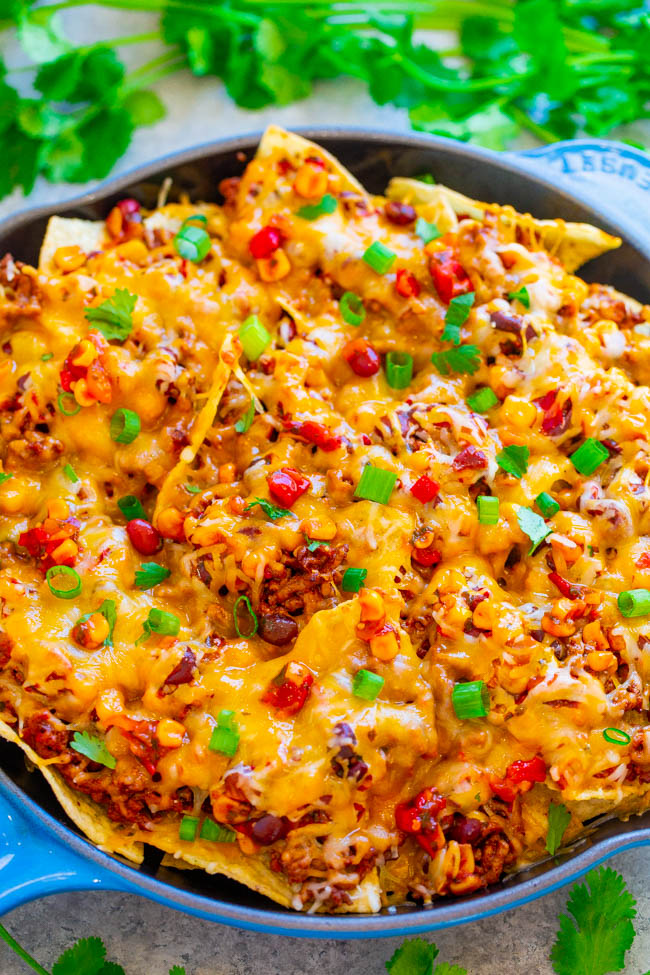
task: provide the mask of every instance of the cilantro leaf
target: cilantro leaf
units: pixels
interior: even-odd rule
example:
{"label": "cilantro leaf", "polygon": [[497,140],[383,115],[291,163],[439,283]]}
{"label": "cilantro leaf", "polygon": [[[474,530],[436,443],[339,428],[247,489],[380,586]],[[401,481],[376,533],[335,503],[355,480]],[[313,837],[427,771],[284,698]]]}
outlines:
{"label": "cilantro leaf", "polygon": [[530,454],[529,447],[520,445],[509,445],[502,450],[496,457],[498,466],[508,473],[519,479],[526,473]]}
{"label": "cilantro leaf", "polygon": [[532,555],[541,543],[553,530],[544,520],[544,519],[530,508],[519,506],[517,512],[517,519],[520,529],[530,538],[532,545],[527,555]]}
{"label": "cilantro leaf", "polygon": [[456,965],[452,965],[446,962],[444,962],[437,965],[435,969],[434,975],[467,975],[467,971],[466,969]]}
{"label": "cilantro leaf", "polygon": [[134,125],[139,126],[152,125],[166,116],[165,108],[159,97],[152,91],[144,89],[140,89],[128,93],[122,104],[129,114]]}
{"label": "cilantro leaf", "polygon": [[460,346],[437,353],[432,353],[432,361],[439,373],[444,376],[448,376],[453,372],[464,374],[472,374],[478,370],[480,363],[480,352],[477,346],[468,344]]}
{"label": "cilantro leaf", "polygon": [[127,975],[124,971],[123,967],[113,962],[106,962],[97,975]]}
{"label": "cilantro leaf", "polygon": [[97,936],[79,940],[70,948],[63,953],[55,963],[52,969],[52,975],[99,975],[105,963],[106,951],[104,944]]}
{"label": "cilantro leaf", "polygon": [[240,419],[235,424],[235,428],[236,432],[242,434],[248,432],[254,419],[255,409],[252,399],[246,411]]}
{"label": "cilantro leaf", "polygon": [[416,222],[415,227],[415,232],[422,240],[425,245],[441,236],[441,232],[435,224],[427,221],[423,218],[419,217]]}
{"label": "cilantro leaf", "polygon": [[184,967],[178,966],[174,966],[170,970],[169,975],[186,975]]}
{"label": "cilantro leaf", "polygon": [[527,287],[523,286],[516,291],[508,293],[507,296],[509,300],[518,300],[525,308],[530,309],[530,296]]}
{"label": "cilantro leaf", "polygon": [[317,204],[303,206],[298,209],[297,216],[310,221],[314,220],[325,214],[330,214],[336,211],[338,203],[335,197],[330,194],[325,194]]}
{"label": "cilantro leaf", "polygon": [[440,951],[435,944],[428,942],[421,938],[406,939],[403,944],[397,949],[386,964],[386,968],[390,975],[433,975],[433,964]]}
{"label": "cilantro leaf", "polygon": [[548,815],[548,827],[546,841],[546,849],[549,854],[553,855],[561,845],[564,834],[572,816],[564,804],[556,804],[551,802],[549,806]]}
{"label": "cilantro leaf", "polygon": [[560,914],[560,927],[550,955],[554,970],[559,975],[603,975],[624,969],[626,952],[632,944],[635,934],[632,920],[636,915],[636,902],[627,889],[623,878],[612,869],[602,868],[588,872],[584,884],[575,884],[567,902],[568,914]]}
{"label": "cilantro leaf", "polygon": [[[109,752],[102,738],[91,735],[87,732],[75,732],[70,746],[76,751],[84,755],[93,761],[113,770],[116,766],[116,761],[113,755]],[[52,975],[57,975],[54,971]]]}
{"label": "cilantro leaf", "polygon": [[292,512],[288,510],[275,505],[263,498],[256,498],[251,502],[245,506],[244,511],[247,511],[259,505],[267,516],[273,520],[275,520],[292,514]]}
{"label": "cilantro leaf", "polygon": [[38,63],[45,62],[62,54],[69,48],[69,44],[64,39],[61,32],[61,22],[59,16],[46,7],[35,10],[24,10],[20,12],[18,27],[18,37],[23,48],[32,60]]}
{"label": "cilantro leaf", "polygon": [[84,313],[87,320],[96,324],[97,329],[109,340],[114,339],[124,342],[130,334],[133,326],[132,316],[137,300],[137,296],[129,293],[128,289],[117,289],[112,297],[103,302],[99,306],[87,308]]}
{"label": "cilantro leaf", "polygon": [[4,472],[0,472],[0,484],[4,483],[5,482],[13,477],[13,474]]}
{"label": "cilantro leaf", "polygon": [[143,591],[152,588],[168,578],[171,573],[170,569],[155,563],[143,563],[135,573],[135,586]]}
{"label": "cilantro leaf", "polygon": [[455,345],[459,345],[461,337],[460,332],[461,327],[469,316],[471,307],[474,303],[475,295],[472,291],[468,293],[454,297],[450,301],[445,317],[445,327],[442,335],[442,339],[448,341],[452,341]]}

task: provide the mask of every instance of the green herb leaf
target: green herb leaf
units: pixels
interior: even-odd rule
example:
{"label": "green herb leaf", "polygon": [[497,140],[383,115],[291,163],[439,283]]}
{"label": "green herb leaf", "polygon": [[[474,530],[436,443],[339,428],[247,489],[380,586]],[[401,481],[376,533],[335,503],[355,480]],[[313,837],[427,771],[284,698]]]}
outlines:
{"label": "green herb leaf", "polygon": [[173,966],[173,968],[169,970],[169,975],[186,975],[185,968],[180,966]]}
{"label": "green herb leaf", "polygon": [[325,194],[317,204],[301,206],[298,210],[296,215],[311,222],[325,214],[330,214],[336,211],[338,203],[335,197],[330,194]]}
{"label": "green herb leaf", "polygon": [[478,370],[480,363],[480,351],[476,345],[461,345],[438,353],[432,353],[432,361],[439,373],[443,376],[447,376],[454,372],[464,374],[473,374]]}
{"label": "green herb leaf", "polygon": [[126,975],[123,967],[113,962],[106,962],[97,975]]}
{"label": "green herb leaf", "polygon": [[170,576],[171,570],[154,562],[155,563],[143,563],[135,573],[135,586],[142,590],[150,589],[157,585]]}
{"label": "green herb leaf", "polygon": [[444,961],[436,966],[434,975],[467,975],[467,971],[466,969],[456,965],[452,965]]}
{"label": "green herb leaf", "polygon": [[260,498],[256,498],[251,502],[245,506],[244,511],[247,511],[257,506],[261,507],[264,513],[273,520],[275,520],[292,514],[292,512],[286,509],[277,506],[265,499]]}
{"label": "green herb leaf", "polygon": [[98,975],[105,963],[106,949],[100,938],[93,937],[78,940],[73,946],[65,951],[55,963],[52,969],[52,975]]}
{"label": "green herb leaf", "polygon": [[235,424],[235,428],[236,432],[242,434],[248,432],[252,424],[255,413],[255,408],[252,399],[246,411],[240,419]]}
{"label": "green herb leaf", "polygon": [[553,855],[561,845],[564,834],[572,816],[564,804],[556,804],[551,801],[548,811],[548,825],[546,841],[546,849],[549,854]]}
{"label": "green herb leaf", "polygon": [[70,47],[61,34],[61,21],[58,15],[44,6],[37,10],[23,10],[19,16],[18,35],[22,47],[32,60],[38,63],[46,62],[64,53]]}
{"label": "green herb leaf", "polygon": [[516,291],[508,293],[507,296],[509,300],[518,300],[525,308],[530,309],[530,296],[527,287],[523,286]]}
{"label": "green herb leaf", "polygon": [[560,926],[550,957],[555,972],[559,975],[603,975],[625,969],[625,953],[631,947],[635,934],[632,921],[636,915],[636,902],[627,889],[623,877],[610,868],[602,868],[588,872],[584,882],[573,886],[567,904],[568,914],[560,914]]}
{"label": "green herb leaf", "polygon": [[166,116],[165,108],[159,97],[152,90],[139,89],[128,94],[121,104],[130,115],[133,126],[146,126],[154,124]]}
{"label": "green herb leaf", "polygon": [[497,463],[503,470],[519,479],[527,472],[530,453],[528,446],[518,445],[509,445],[502,450],[496,457]]}
{"label": "green herb leaf", "polygon": [[130,335],[133,325],[132,316],[137,300],[137,296],[129,293],[128,289],[117,289],[112,297],[98,306],[85,309],[85,316],[87,320],[93,323],[109,342],[112,338],[123,342]]}
{"label": "green herb leaf", "polygon": [[517,519],[520,529],[530,538],[532,545],[527,555],[532,555],[541,543],[553,530],[544,520],[544,519],[530,508],[519,506],[517,512]]}
{"label": "green herb leaf", "polygon": [[4,483],[5,482],[13,477],[13,474],[4,472],[0,472],[0,484]]}
{"label": "green herb leaf", "polygon": [[390,975],[432,975],[434,962],[439,953],[437,946],[433,943],[428,942],[421,938],[406,939],[403,944],[397,949],[386,964],[386,968]]}
{"label": "green herb leaf", "polygon": [[441,233],[435,224],[427,221],[423,218],[419,217],[416,222],[415,227],[415,232],[422,240],[425,245],[441,236]]}
{"label": "green herb leaf", "polygon": [[471,292],[466,294],[460,295],[452,298],[449,304],[445,317],[445,327],[442,336],[442,340],[451,341],[458,346],[461,338],[460,329],[469,316],[471,307],[474,303],[475,297],[475,293]]}
{"label": "green herb leaf", "polygon": [[101,764],[113,770],[116,766],[116,760],[106,747],[104,740],[96,736],[91,735],[87,732],[75,732],[70,747],[89,758],[96,763]]}

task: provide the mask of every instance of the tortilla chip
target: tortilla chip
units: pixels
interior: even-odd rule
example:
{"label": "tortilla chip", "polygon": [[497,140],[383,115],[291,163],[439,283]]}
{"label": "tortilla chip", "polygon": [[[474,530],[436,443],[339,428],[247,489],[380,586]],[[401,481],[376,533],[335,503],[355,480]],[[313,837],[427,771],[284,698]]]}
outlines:
{"label": "tortilla chip", "polygon": [[389,184],[385,193],[389,199],[403,201],[422,206],[430,206],[442,216],[438,228],[444,233],[455,228],[452,216],[464,214],[481,221],[488,214],[494,214],[507,225],[515,224],[523,229],[533,229],[545,250],[557,256],[570,274],[588,261],[608,251],[620,247],[622,240],[588,224],[534,218],[529,214],[520,214],[511,207],[485,203],[471,199],[454,190],[439,184],[433,185],[409,178],[394,177]]}
{"label": "tortilla chip", "polygon": [[368,193],[349,171],[333,156],[320,146],[294,133],[285,130],[279,127],[271,125],[265,131],[259,144],[256,154],[256,158],[261,159],[280,152],[298,167],[309,155],[315,155],[327,161],[332,171],[341,178],[342,189],[355,192],[364,197],[368,197]]}
{"label": "tortilla chip", "polygon": [[52,216],[49,220],[40,252],[38,268],[45,273],[60,274],[59,269],[53,261],[54,254],[61,247],[77,246],[86,254],[102,250],[107,240],[105,221],[91,221],[78,218],[72,218]]}

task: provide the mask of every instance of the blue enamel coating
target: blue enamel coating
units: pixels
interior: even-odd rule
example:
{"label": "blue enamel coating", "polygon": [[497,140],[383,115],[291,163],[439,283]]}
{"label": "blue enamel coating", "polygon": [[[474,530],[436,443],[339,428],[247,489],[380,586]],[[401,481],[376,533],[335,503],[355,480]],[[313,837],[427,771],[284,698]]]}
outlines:
{"label": "blue enamel coating", "polygon": [[[0,916],[28,901],[54,893],[101,889],[136,893],[189,914],[248,930],[314,938],[356,939],[411,935],[478,920],[529,902],[572,881],[613,854],[650,844],[650,812],[633,823],[609,822],[598,827],[591,836],[578,842],[575,851],[560,858],[551,870],[542,865],[500,883],[493,891],[424,908],[412,908],[370,916],[312,916],[284,910],[273,905],[251,906],[217,896],[208,896],[171,885],[98,850],[71,828],[49,814],[27,796],[0,769]],[[551,188],[557,185],[597,210],[630,233],[647,256],[650,248],[650,158],[632,147],[600,141],[578,141],[558,144],[510,156],[507,165],[515,172],[529,171]],[[134,176],[157,172],[155,164],[109,182],[79,199],[80,204],[102,196],[110,188],[123,189]],[[449,141],[410,136],[403,139],[410,144],[434,148]],[[496,158],[490,151],[464,148],[465,155],[477,161]],[[160,171],[177,160],[201,155],[190,151],[159,163]],[[369,140],[380,141],[380,133],[366,133]],[[32,212],[40,215],[55,207]]]}

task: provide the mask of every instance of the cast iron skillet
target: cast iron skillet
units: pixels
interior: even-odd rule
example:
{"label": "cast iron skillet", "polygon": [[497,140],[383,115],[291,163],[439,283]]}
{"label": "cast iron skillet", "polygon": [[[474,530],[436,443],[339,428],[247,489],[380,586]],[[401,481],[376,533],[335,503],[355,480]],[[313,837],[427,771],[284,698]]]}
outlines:
{"label": "cast iron skillet", "polygon": [[[310,937],[359,938],[406,934],[467,922],[519,905],[570,881],[615,852],[650,843],[650,812],[629,822],[600,821],[566,853],[506,879],[485,892],[462,898],[445,898],[428,908],[412,905],[371,916],[347,915],[308,915],[285,910],[235,882],[200,871],[174,870],[160,865],[161,854],[150,846],[139,869],[98,850],[70,823],[39,774],[26,771],[23,756],[15,746],[0,743],[0,913],[33,898],[60,891],[104,888],[138,893],[189,913],[245,928]],[[624,238],[623,247],[590,263],[581,273],[589,280],[610,284],[644,301],[650,301],[650,264],[632,219],[617,215],[611,204],[598,209],[532,172],[523,162],[445,139],[422,136],[400,136],[360,130],[321,129],[302,132],[335,154],[372,191],[381,192],[392,175],[414,176],[432,170],[437,180],[479,199],[509,204],[538,216],[591,222]],[[170,200],[187,191],[192,199],[217,200],[217,185],[222,178],[238,174],[253,154],[259,137],[255,135],[225,140],[170,156],[107,182],[91,192],[70,201],[24,211],[0,223],[0,255],[7,251],[22,260],[35,264],[49,215],[60,214],[96,219],[105,217],[111,207],[125,195],[137,197],[147,208],[155,206],[159,186],[166,175],[173,178]]]}

